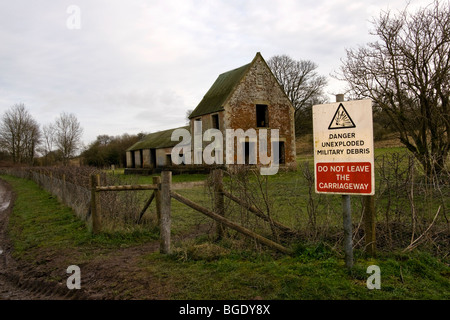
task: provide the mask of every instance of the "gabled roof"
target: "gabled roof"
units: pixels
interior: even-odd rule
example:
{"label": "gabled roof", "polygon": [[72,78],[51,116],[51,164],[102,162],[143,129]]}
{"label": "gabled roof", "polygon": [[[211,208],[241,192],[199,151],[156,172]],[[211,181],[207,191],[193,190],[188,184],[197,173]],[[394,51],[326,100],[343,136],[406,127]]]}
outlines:
{"label": "gabled roof", "polygon": [[292,108],[294,108],[289,98],[286,94],[276,78],[273,74],[260,52],[257,53],[252,62],[236,69],[220,74],[214,83],[194,110],[189,116],[189,119],[224,110],[224,106],[229,98],[233,93],[238,84],[239,84],[255,61],[260,58],[269,70],[279,87],[289,102]]}
{"label": "gabled roof", "polygon": [[171,141],[172,132],[177,129],[185,129],[190,130],[190,126],[181,127],[170,129],[153,133],[147,135],[139,141],[126,150],[131,151],[143,149],[153,149],[166,148],[173,147],[179,143],[179,141]]}
{"label": "gabled roof", "polygon": [[199,104],[189,116],[190,119],[196,117],[206,114],[217,112],[223,110],[223,106],[225,102],[236,86],[240,81],[243,77],[253,62],[236,69],[220,74],[212,86],[205,95]]}

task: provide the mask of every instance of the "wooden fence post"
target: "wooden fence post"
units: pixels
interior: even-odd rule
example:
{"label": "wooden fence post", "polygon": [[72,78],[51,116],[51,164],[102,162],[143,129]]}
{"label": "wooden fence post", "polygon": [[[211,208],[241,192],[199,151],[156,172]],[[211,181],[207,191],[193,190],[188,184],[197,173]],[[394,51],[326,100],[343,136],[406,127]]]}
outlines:
{"label": "wooden fence post", "polygon": [[155,200],[157,220],[157,225],[161,224],[160,223],[161,217],[161,190],[160,192],[161,186],[161,177],[159,176],[155,176],[152,181],[153,183],[154,184],[158,186],[158,189],[154,191],[155,196]]}
{"label": "wooden fence post", "polygon": [[[214,188],[214,212],[221,216],[224,216],[224,204],[223,181],[223,173],[221,169],[216,169],[212,171]],[[224,225],[216,220],[216,228],[217,238],[220,239],[223,237],[224,231]]]}
{"label": "wooden fence post", "polygon": [[363,214],[364,216],[364,222],[365,242],[365,246],[367,253],[371,256],[375,256],[376,252],[376,217],[374,200],[374,196],[363,196],[363,200],[364,210]]}
{"label": "wooden fence post", "polygon": [[100,176],[98,174],[96,175],[92,175],[90,176],[91,198],[91,210],[92,228],[92,232],[95,234],[99,233],[101,229],[101,225],[100,214],[99,209],[100,209],[98,204],[96,188],[99,183]]}
{"label": "wooden fence post", "polygon": [[161,201],[160,234],[160,253],[165,254],[170,254],[171,252],[170,246],[171,220],[171,193],[172,171],[161,171],[161,194],[160,192]]}

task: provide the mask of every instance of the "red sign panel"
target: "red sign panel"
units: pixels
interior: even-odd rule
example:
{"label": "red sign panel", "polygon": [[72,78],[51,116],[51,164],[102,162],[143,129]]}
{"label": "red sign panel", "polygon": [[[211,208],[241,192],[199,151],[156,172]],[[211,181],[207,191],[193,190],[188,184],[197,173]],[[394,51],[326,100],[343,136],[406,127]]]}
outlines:
{"label": "red sign panel", "polygon": [[372,164],[369,162],[327,162],[323,163],[316,163],[316,191],[319,192],[333,193],[348,194],[371,194],[372,190]]}

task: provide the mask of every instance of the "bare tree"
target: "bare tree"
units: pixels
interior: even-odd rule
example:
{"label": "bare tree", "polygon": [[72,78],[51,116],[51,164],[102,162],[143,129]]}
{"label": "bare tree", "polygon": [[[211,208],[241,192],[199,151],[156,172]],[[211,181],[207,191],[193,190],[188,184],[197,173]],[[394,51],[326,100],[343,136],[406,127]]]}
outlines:
{"label": "bare tree", "polygon": [[42,137],[40,146],[38,150],[38,151],[43,157],[43,164],[46,165],[50,165],[54,163],[56,161],[55,156],[54,148],[55,140],[55,129],[54,124],[50,123],[51,124],[47,124],[42,127]]}
{"label": "bare tree", "polygon": [[0,147],[10,153],[14,163],[32,163],[34,158],[37,145],[39,144],[41,135],[38,123],[33,118],[26,108],[24,104],[14,104],[9,110],[5,112],[1,120],[0,127]]}
{"label": "bare tree", "polygon": [[81,138],[83,130],[78,120],[74,114],[61,113],[59,117],[55,121],[54,125],[55,135],[55,144],[58,150],[62,153],[64,164],[68,164],[69,159],[75,155],[76,151],[80,148]]}
{"label": "bare tree", "polygon": [[275,55],[268,60],[267,63],[283,89],[291,101],[295,109],[296,129],[296,133],[300,133],[303,126],[307,126],[311,128],[312,117],[310,112],[312,105],[326,100],[323,90],[327,83],[326,77],[318,75],[316,70],[318,65],[309,60],[301,60],[297,61],[286,55]]}
{"label": "bare tree", "polygon": [[435,1],[434,3],[413,13],[408,13],[408,7],[398,14],[393,14],[389,11],[380,13],[379,18],[373,20],[374,29],[373,33],[379,40],[358,48],[347,50],[346,57],[341,67],[339,77],[349,83],[351,94],[358,98],[372,98],[376,108],[380,108],[388,117],[399,136],[400,140],[415,156],[420,162],[428,175],[442,171],[448,155],[450,144],[450,115],[449,110],[450,80],[450,20],[449,3]]}
{"label": "bare tree", "polygon": [[53,146],[55,141],[55,129],[53,124],[48,124],[43,126],[42,131],[42,149],[44,153],[44,157],[46,155],[53,150]]}

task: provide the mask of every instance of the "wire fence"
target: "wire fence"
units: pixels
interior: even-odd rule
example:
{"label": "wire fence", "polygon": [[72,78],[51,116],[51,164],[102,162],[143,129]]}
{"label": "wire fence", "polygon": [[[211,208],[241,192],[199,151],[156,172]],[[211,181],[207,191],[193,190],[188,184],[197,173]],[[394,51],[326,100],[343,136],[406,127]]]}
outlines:
{"label": "wire fence", "polygon": [[[375,198],[377,249],[382,251],[407,250],[420,246],[441,256],[448,257],[450,250],[450,225],[449,221],[450,195],[450,177],[448,171],[444,171],[430,177],[424,175],[414,158],[407,154],[396,154],[382,155],[376,159],[376,189]],[[292,239],[311,242],[326,242],[340,249],[343,239],[343,220],[342,197],[338,195],[316,194],[313,166],[312,162],[300,162],[296,173],[283,173],[263,178],[246,171],[229,178],[228,188],[255,205],[274,220],[281,221],[298,232],[294,235],[290,235]],[[364,249],[364,196],[351,196],[353,231],[353,247]],[[261,221],[256,221],[243,210],[230,204],[227,208],[230,214],[240,218],[242,222],[260,228]],[[273,232],[273,228],[266,226],[266,232]]]}
{"label": "wire fence", "polygon": [[[0,174],[6,174],[33,181],[39,186],[56,197],[59,201],[72,209],[78,218],[86,222],[88,226],[91,226],[91,191],[89,183],[90,176],[99,174],[102,185],[117,185],[127,183],[133,183],[133,177],[120,178],[117,176],[105,174],[103,171],[90,167],[56,167],[52,168],[44,167],[42,168],[34,167],[28,168],[4,168],[0,169]],[[104,193],[99,196],[99,200],[103,209],[102,216],[104,220],[105,232],[121,230],[132,231],[136,229],[137,219],[141,204],[146,195],[139,191],[119,193]],[[144,226],[148,224],[148,219],[143,219],[140,225]]]}
{"label": "wire fence", "polygon": [[[323,242],[340,249],[343,239],[341,196],[337,195],[315,194],[314,168],[311,162],[304,161],[299,163],[297,172],[281,172],[273,176],[261,176],[250,170],[238,170],[224,173],[224,189],[239,200],[240,204],[228,197],[225,198],[225,216],[252,230],[282,243],[291,244],[295,242]],[[376,191],[375,196],[377,250],[387,251],[411,249],[419,246],[446,258],[450,251],[450,224],[449,220],[450,194],[450,179],[447,170],[431,177],[424,175],[413,158],[407,154],[393,153],[376,158]],[[137,184],[139,177],[129,175],[112,175],[90,167],[34,168],[3,168],[0,172],[32,180],[72,209],[80,219],[89,222],[91,197],[89,179],[92,174],[100,174],[100,185]],[[150,196],[150,192],[142,191],[100,193],[103,231],[125,230],[131,231],[141,228],[155,227],[154,204],[148,209],[149,213],[140,218],[144,205]],[[202,215],[175,202],[171,207],[175,234],[197,233],[201,230],[212,235],[215,231],[214,222]],[[364,231],[363,220],[364,204],[362,196],[351,196],[354,247],[364,249]],[[201,205],[212,209],[214,205],[213,185],[211,180],[204,186],[178,192]],[[227,231],[228,238],[239,240],[239,234]],[[265,220],[258,216],[255,211],[265,215]],[[276,227],[277,223],[287,228]]]}

